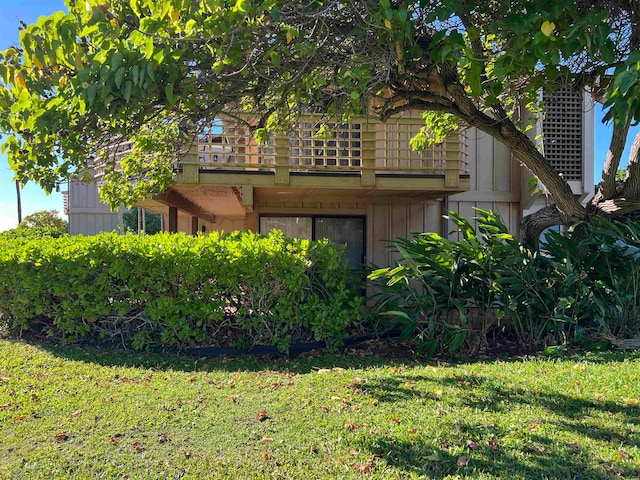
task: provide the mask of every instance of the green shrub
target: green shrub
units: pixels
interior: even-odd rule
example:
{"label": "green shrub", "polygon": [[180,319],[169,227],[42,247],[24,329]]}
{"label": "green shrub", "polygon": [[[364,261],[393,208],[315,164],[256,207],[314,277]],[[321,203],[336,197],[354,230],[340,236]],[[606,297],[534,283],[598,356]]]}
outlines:
{"label": "green shrub", "polygon": [[126,345],[141,349],[151,344],[186,346],[194,344],[245,346],[256,344],[275,344],[285,351],[291,341],[306,340],[311,336],[335,345],[345,337],[347,328],[360,318],[363,300],[346,287],[350,275],[339,251],[330,243],[288,239],[279,231],[266,236],[236,232],[224,236],[216,234],[194,237],[178,234],[161,234],[152,236],[120,235],[109,233],[88,237],[41,238],[37,240],[0,240],[0,314],[12,331],[27,330],[45,331],[50,335],[72,341],[80,339],[119,339]]}
{"label": "green shrub", "polygon": [[58,238],[67,235],[66,233],[59,228],[51,226],[19,226],[19,227],[9,230],[0,233],[0,240],[25,239],[27,240],[45,237],[51,237]]}
{"label": "green shrub", "polygon": [[496,333],[502,338],[514,338],[528,348],[540,348],[545,345],[576,342],[598,338],[602,332],[631,337],[640,331],[640,221],[617,222],[595,218],[577,225],[567,233],[548,232],[539,252],[528,249],[511,236],[498,215],[478,209],[477,232],[465,218],[451,212],[449,218],[457,225],[462,241],[444,239],[435,233],[416,234],[410,239],[396,239],[392,246],[403,256],[396,268],[375,270],[370,276],[377,290],[379,312],[393,318],[393,325],[402,327],[401,340],[410,342],[426,353],[489,346],[488,333]]}
{"label": "green shrub", "polygon": [[419,352],[430,354],[440,351],[454,352],[468,342],[472,333],[475,343],[486,345],[488,332],[497,322],[495,309],[500,307],[497,285],[495,281],[500,264],[507,259],[521,256],[524,252],[518,243],[509,233],[499,216],[490,212],[480,211],[483,215],[478,218],[478,231],[464,218],[451,211],[448,218],[456,224],[463,240],[457,241],[444,238],[435,233],[414,234],[411,239],[395,239],[392,247],[402,254],[402,259],[396,268],[375,270],[370,277],[379,293],[377,307],[383,314],[391,317],[395,325],[402,327],[401,340],[415,344]]}

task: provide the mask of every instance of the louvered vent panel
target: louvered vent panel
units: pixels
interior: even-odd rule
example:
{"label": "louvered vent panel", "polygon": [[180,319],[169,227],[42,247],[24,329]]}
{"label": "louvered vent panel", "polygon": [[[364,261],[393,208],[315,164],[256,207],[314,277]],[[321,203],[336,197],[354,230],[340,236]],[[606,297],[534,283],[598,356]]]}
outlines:
{"label": "louvered vent panel", "polygon": [[561,173],[566,180],[582,180],[583,168],[583,102],[582,93],[569,88],[559,88],[558,90],[544,94],[544,102],[546,111],[543,123],[544,152],[546,157],[557,172]]}

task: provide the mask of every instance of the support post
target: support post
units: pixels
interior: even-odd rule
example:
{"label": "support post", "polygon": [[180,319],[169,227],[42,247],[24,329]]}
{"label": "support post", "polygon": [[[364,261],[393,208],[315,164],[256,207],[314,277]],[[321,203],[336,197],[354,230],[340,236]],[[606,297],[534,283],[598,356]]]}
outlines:
{"label": "support post", "polygon": [[198,232],[198,226],[199,220],[197,216],[192,216],[191,219],[191,233],[193,236],[197,236]]}
{"label": "support post", "polygon": [[275,161],[275,185],[289,185],[290,180],[289,175],[289,138],[287,137],[278,136],[275,140],[275,152],[276,156]]}
{"label": "support post", "polygon": [[176,233],[178,230],[178,211],[177,207],[169,206],[168,218],[169,228],[169,232],[172,233]]}

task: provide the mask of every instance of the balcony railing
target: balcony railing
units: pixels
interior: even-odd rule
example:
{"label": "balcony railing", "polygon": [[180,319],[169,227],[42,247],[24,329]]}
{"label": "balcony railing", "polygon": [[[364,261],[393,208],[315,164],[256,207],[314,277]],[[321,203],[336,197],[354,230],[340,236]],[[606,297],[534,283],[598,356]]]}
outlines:
{"label": "balcony railing", "polygon": [[385,123],[364,117],[351,119],[349,123],[328,123],[325,135],[317,135],[322,122],[317,117],[307,116],[301,119],[290,135],[277,135],[264,144],[257,144],[248,126],[228,118],[223,118],[212,129],[212,133],[200,135],[181,164],[185,183],[198,183],[199,172],[232,171],[242,171],[246,172],[267,171],[275,172],[276,184],[287,184],[291,173],[335,172],[360,173],[362,185],[375,185],[376,174],[445,177],[445,186],[452,187],[458,185],[459,177],[468,173],[465,130],[449,137],[443,142],[419,152],[412,151],[409,140],[418,133],[423,124],[421,117],[393,119]]}

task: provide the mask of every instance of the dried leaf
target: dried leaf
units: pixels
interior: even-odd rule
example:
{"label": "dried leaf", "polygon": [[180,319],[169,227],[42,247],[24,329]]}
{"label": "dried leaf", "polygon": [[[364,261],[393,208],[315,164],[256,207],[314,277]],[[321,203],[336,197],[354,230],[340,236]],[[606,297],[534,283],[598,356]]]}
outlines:
{"label": "dried leaf", "polygon": [[130,443],[131,447],[138,453],[144,451],[145,449],[143,445],[139,442],[137,441],[135,441]]}
{"label": "dried leaf", "polygon": [[363,473],[370,473],[371,471],[372,463],[368,462],[362,465],[356,465],[352,466],[352,470]]}
{"label": "dried leaf", "polygon": [[480,448],[478,444],[478,443],[472,440],[467,440],[466,444],[469,449],[473,450],[477,450]]}
{"label": "dried leaf", "polygon": [[351,423],[347,424],[345,424],[344,428],[345,432],[350,432],[358,429],[359,427],[359,425]]}
{"label": "dried leaf", "polygon": [[165,434],[160,434],[157,439],[158,443],[164,443],[168,441],[168,436]]}
{"label": "dried leaf", "polygon": [[262,410],[256,414],[256,420],[260,422],[263,422],[270,418],[267,414],[266,410],[262,409],[264,410]]}
{"label": "dried leaf", "polygon": [[68,440],[69,437],[68,434],[62,432],[54,435],[54,440],[58,442]]}
{"label": "dried leaf", "polygon": [[275,440],[271,437],[262,437],[260,441],[260,443],[270,443],[274,441]]}
{"label": "dried leaf", "polygon": [[457,465],[460,467],[466,467],[468,464],[470,460],[470,457],[465,455],[461,456],[457,459]]}
{"label": "dried leaf", "polygon": [[426,457],[426,460],[434,462],[440,461],[440,458],[438,454],[434,453]]}

